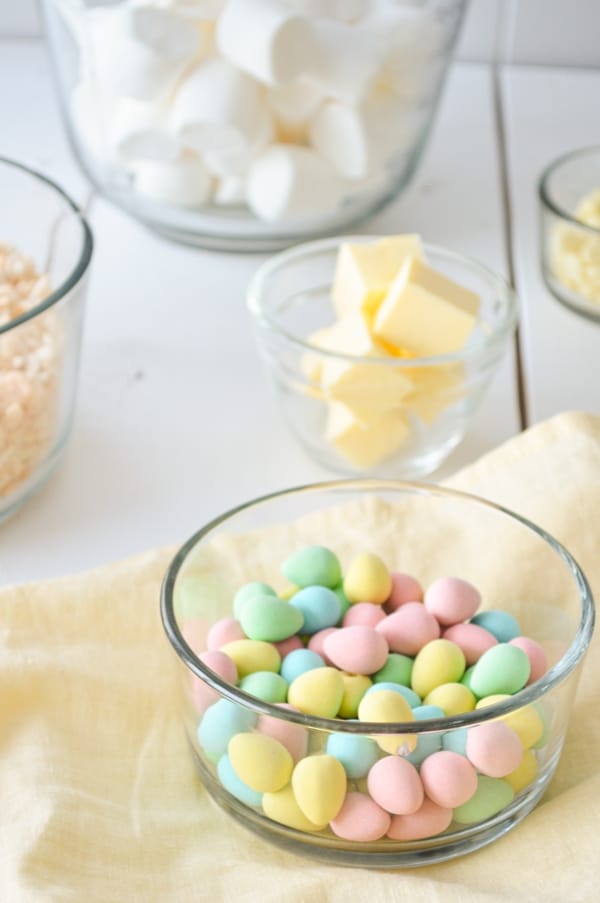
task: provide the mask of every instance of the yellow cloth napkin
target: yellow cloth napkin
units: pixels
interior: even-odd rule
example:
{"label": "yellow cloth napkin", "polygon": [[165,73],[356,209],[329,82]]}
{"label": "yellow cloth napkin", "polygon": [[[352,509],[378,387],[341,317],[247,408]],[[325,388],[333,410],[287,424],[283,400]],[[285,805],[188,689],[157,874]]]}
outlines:
{"label": "yellow cloth napkin", "polygon": [[[282,852],[238,825],[211,801],[196,776],[177,711],[173,655],[163,635],[158,612],[159,585],[173,549],[154,552],[82,575],[0,591],[0,902],[11,903],[51,901],[75,903],[225,901],[292,901],[298,903],[459,901],[594,901],[598,899],[597,856],[600,821],[600,720],[596,712],[600,690],[600,635],[596,636],[586,661],[562,759],[549,791],[533,813],[511,833],[477,853],[443,864],[399,872],[333,867]],[[582,565],[596,593],[600,595],[600,417],[566,413],[524,433],[458,475],[452,484],[507,505],[539,523],[565,543]]]}

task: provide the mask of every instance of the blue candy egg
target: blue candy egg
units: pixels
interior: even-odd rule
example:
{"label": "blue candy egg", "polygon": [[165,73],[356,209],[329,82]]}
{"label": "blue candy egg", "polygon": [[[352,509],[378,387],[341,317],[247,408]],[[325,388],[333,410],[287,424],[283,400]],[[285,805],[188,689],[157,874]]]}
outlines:
{"label": "blue candy egg", "polygon": [[365,695],[368,695],[369,693],[381,690],[390,690],[398,693],[404,697],[412,709],[421,705],[422,701],[418,694],[410,688],[398,683],[382,681],[381,682],[375,683],[366,691]]}
{"label": "blue candy egg", "polygon": [[300,590],[290,600],[290,604],[299,609],[304,617],[304,622],[301,633],[311,635],[325,628],[335,626],[340,618],[342,605],[338,596],[332,589],[315,585]]}
{"label": "blue candy egg", "polygon": [[336,733],[331,733],[327,741],[327,753],[340,761],[346,772],[348,778],[355,779],[364,777],[379,757],[380,750],[376,742],[367,736]]}
{"label": "blue candy egg", "polygon": [[442,740],[442,746],[444,750],[452,751],[464,756],[466,755],[466,744],[468,732],[467,727],[444,733]]}
{"label": "blue candy egg", "polygon": [[257,717],[255,713],[238,704],[225,699],[220,699],[205,711],[197,731],[198,742],[209,760],[216,763],[227,750],[228,743],[235,734],[251,730],[256,723]]}
{"label": "blue candy egg", "polygon": [[518,622],[514,616],[503,610],[489,610],[480,612],[471,618],[471,622],[485,629],[495,637],[499,643],[507,643],[511,640],[521,635],[521,629]]}
{"label": "blue candy egg", "polygon": [[[434,734],[419,734],[415,750],[405,757],[415,766],[419,766],[427,756],[442,749],[442,735],[438,733]],[[418,721],[445,717],[445,714],[439,706],[433,705],[420,705],[413,708],[414,718]]]}
{"label": "blue candy egg", "polygon": [[280,673],[285,680],[289,684],[296,678],[307,671],[327,666],[324,659],[317,653],[309,649],[295,649],[288,653],[284,658],[281,664]]}
{"label": "blue candy egg", "polygon": [[257,807],[261,807],[263,794],[253,790],[240,779],[235,772],[231,763],[228,755],[224,754],[219,758],[217,766],[217,774],[224,788],[236,798],[246,805]]}

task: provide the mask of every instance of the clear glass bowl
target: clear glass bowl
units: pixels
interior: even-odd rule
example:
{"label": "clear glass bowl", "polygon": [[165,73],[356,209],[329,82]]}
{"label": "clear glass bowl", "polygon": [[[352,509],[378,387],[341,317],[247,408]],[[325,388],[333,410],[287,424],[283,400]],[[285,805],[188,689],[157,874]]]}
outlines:
{"label": "clear glass bowl", "polygon": [[[309,335],[335,321],[331,289],[340,242],[372,242],[376,236],[351,236],[308,243],[276,255],[259,268],[249,285],[248,304],[254,317],[259,348],[273,382],[283,416],[294,435],[312,457],[332,471],[349,476],[376,476],[412,479],[433,472],[463,438],[472,416],[483,398],[514,331],[517,319],[517,298],[504,280],[473,260],[435,246],[424,245],[425,255],[430,266],[481,296],[477,325],[465,347],[457,353],[425,358],[362,358],[326,352],[309,343]],[[363,413],[366,424],[373,420],[366,437],[374,450],[374,459],[349,453],[332,424],[330,398],[322,390],[319,375],[325,362],[360,365],[367,372],[401,373],[412,381],[415,389],[408,395],[388,400],[381,420],[381,397],[365,393],[361,383],[348,401]],[[396,441],[396,424],[401,426]]]}
{"label": "clear glass bowl", "polygon": [[[175,555],[163,583],[161,606],[164,629],[177,658],[181,686],[179,698],[184,726],[198,771],[211,796],[231,815],[267,840],[296,852],[347,865],[392,868],[433,863],[475,850],[515,827],[534,807],[550,783],[561,754],[582,663],[594,626],[594,605],[586,579],[568,551],[542,529],[506,509],[470,495],[416,483],[362,481],[339,481],[287,490],[242,505],[205,525]],[[232,615],[232,599],[237,589],[247,581],[262,580],[283,594],[287,583],[279,572],[283,559],[306,544],[328,545],[339,557],[343,571],[354,556],[368,548],[379,552],[388,568],[414,575],[425,587],[442,575],[458,575],[479,587],[485,609],[502,608],[518,619],[522,633],[534,638],[544,647],[550,667],[542,677],[508,699],[465,714],[414,722],[376,723],[314,717],[262,701],[226,681],[199,659],[209,627],[218,619]],[[264,715],[285,727],[293,724],[305,730],[308,757],[322,753],[333,732],[345,738],[399,734],[417,737],[418,744],[464,750],[464,730],[502,717],[534,717],[541,728],[528,742],[529,773],[513,793],[509,791],[478,820],[455,820],[441,833],[419,840],[401,841],[387,837],[371,842],[345,841],[326,828],[309,832],[290,827],[266,816],[259,799],[245,802],[224,786],[219,777],[219,750],[208,755],[198,741],[198,729],[204,716],[195,705],[199,687],[203,700],[208,695],[244,721],[246,731],[257,732],[257,720]],[[348,790],[365,791],[363,777],[348,780]]]}
{"label": "clear glass bowl", "polygon": [[38,273],[48,275],[50,291],[36,304],[16,317],[8,318],[0,302],[0,520],[10,515],[40,486],[58,460],[70,431],[77,381],[86,285],[93,244],[90,228],[77,206],[61,188],[43,175],[15,161],[0,157],[0,242],[31,258]]}
{"label": "clear glass bowl", "polygon": [[[174,239],[205,247],[241,250],[277,249],[311,237],[338,233],[383,206],[404,188],[419,163],[433,119],[465,5],[464,0],[384,0],[374,5],[362,0],[349,5],[307,0],[237,0],[226,7],[227,22],[214,24],[220,4],[200,4],[205,20],[189,0],[148,0],[147,4],[109,0],[100,6],[93,0],[42,0],[41,7],[67,129],[74,151],[90,180],[111,200],[149,226]],[[289,41],[294,52],[278,52],[279,42]],[[273,71],[263,71],[271,60]]]}
{"label": "clear glass bowl", "polygon": [[[569,153],[552,162],[543,172],[539,185],[542,272],[545,283],[556,299],[578,313],[596,320],[600,319],[600,147],[591,147]],[[595,222],[583,222],[578,213],[582,200],[595,192]]]}

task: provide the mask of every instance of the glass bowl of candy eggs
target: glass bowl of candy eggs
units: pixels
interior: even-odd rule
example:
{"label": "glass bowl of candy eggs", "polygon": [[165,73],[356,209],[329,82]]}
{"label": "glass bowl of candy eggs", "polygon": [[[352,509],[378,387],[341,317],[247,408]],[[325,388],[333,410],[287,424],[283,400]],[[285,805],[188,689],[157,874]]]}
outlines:
{"label": "glass bowl of candy eggs", "polygon": [[174,556],[163,583],[161,608],[164,630],[177,658],[184,726],[201,781],[218,804],[246,827],[283,848],[341,864],[388,868],[420,865],[449,859],[482,847],[516,826],[548,790],[562,751],[580,670],[594,627],[594,603],[585,577],[567,550],[543,530],[514,513],[474,496],[419,483],[347,480],[290,489],[244,504],[202,527]]}
{"label": "glass bowl of candy eggs", "polygon": [[416,479],[435,471],[462,439],[512,339],[518,316],[517,297],[502,278],[472,259],[422,241],[416,234],[384,236],[347,236],[306,243],[273,256],[257,270],[248,288],[248,305],[254,320],[257,343],[271,380],[285,423],[310,456],[329,470],[344,476]]}

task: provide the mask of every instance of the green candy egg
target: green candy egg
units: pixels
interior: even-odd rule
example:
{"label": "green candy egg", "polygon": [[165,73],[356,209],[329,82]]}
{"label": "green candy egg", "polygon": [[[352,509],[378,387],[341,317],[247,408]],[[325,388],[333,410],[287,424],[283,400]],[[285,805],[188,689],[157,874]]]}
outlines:
{"label": "green candy egg", "polygon": [[259,671],[248,675],[241,680],[239,686],[243,691],[260,699],[266,702],[277,703],[286,702],[287,698],[288,685],[285,679],[280,675],[273,672],[265,671]]}
{"label": "green candy egg", "polygon": [[337,595],[340,602],[341,609],[340,610],[340,616],[337,623],[340,625],[342,624],[344,616],[351,606],[351,604],[346,595],[343,588],[343,583],[341,583],[337,586],[333,587],[333,592]]}
{"label": "green candy egg", "polygon": [[485,651],[476,663],[470,676],[470,686],[473,692],[480,698],[498,694],[514,694],[523,688],[529,679],[530,671],[530,663],[526,654],[518,647],[505,643],[500,643]]}
{"label": "green candy egg", "polygon": [[342,575],[339,561],[335,554],[325,547],[316,545],[304,547],[286,559],[281,566],[282,573],[290,582],[302,588],[314,585],[324,586],[333,589],[341,583]]}
{"label": "green candy egg", "polygon": [[249,597],[244,603],[239,618],[240,623],[247,637],[254,640],[260,640],[268,642],[278,642],[286,639],[297,633],[303,627],[304,619],[302,611],[285,601],[275,596],[266,595]]}
{"label": "green candy egg", "polygon": [[391,652],[388,656],[387,661],[381,669],[371,676],[374,683],[391,682],[410,687],[411,678],[413,666],[413,659],[403,654]]}
{"label": "green candy egg", "polygon": [[474,824],[485,820],[497,814],[511,802],[514,797],[513,788],[504,780],[490,777],[483,775],[478,775],[476,792],[468,801],[453,811],[453,819],[460,824]]}
{"label": "green candy egg", "polygon": [[277,596],[275,590],[266,583],[258,581],[254,581],[242,586],[236,593],[233,600],[233,613],[235,618],[239,619],[241,614],[242,609],[248,599],[261,596]]}

